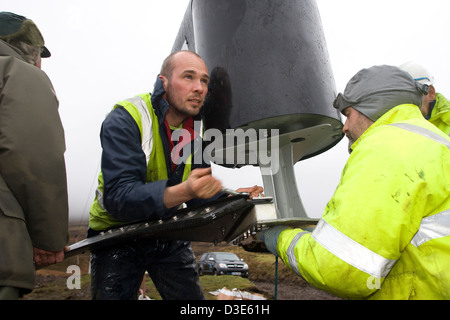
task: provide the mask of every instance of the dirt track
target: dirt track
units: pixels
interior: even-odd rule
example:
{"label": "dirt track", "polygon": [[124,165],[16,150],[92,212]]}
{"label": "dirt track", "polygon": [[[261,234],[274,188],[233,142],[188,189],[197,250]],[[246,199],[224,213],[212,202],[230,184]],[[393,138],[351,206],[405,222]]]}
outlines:
{"label": "dirt track", "polygon": [[[53,270],[44,270],[39,271],[37,276],[36,287],[32,294],[25,296],[24,299],[39,300],[90,300],[90,291],[88,285],[84,285],[81,290],[66,290],[66,281],[68,276],[65,272]],[[300,278],[296,278],[294,282],[287,279],[279,280],[277,288],[277,300],[339,300],[339,298],[325,292],[317,289]],[[266,282],[257,280],[251,280],[257,289],[257,292],[262,294],[269,299],[275,299],[275,283],[273,278]],[[84,269],[88,268],[85,265]]]}
{"label": "dirt track", "polygon": [[[37,278],[36,288],[33,293],[24,297],[24,299],[31,300],[90,300],[90,293],[88,287],[83,287],[83,290],[76,290],[70,291],[57,289],[65,289],[65,282],[67,279],[67,274],[55,271],[47,271],[45,272],[40,272]],[[277,300],[339,300],[339,298],[317,289],[306,283],[303,285],[294,285],[283,283],[279,283],[277,289]],[[275,289],[275,284],[267,282],[253,282],[260,293],[270,299],[274,299]],[[44,287],[54,286],[54,290],[43,290]]]}
{"label": "dirt track", "polygon": [[[340,298],[336,297],[325,292],[317,289],[305,283],[305,286],[293,285],[282,283],[277,285],[277,299],[280,300],[340,300]],[[267,296],[274,296],[275,284],[271,283],[263,282],[254,282],[255,286],[262,292]]]}
{"label": "dirt track", "polygon": [[[73,257],[64,264],[53,267],[46,268],[38,272],[36,284],[36,288],[31,294],[24,297],[24,299],[41,300],[64,300],[68,299],[83,300],[90,300],[89,284],[83,285],[83,290],[66,290],[66,282],[68,275],[66,272],[67,265],[74,264],[81,267],[82,274],[87,274],[89,266],[89,253],[87,253],[76,257]],[[244,251],[241,247],[222,245],[215,246],[211,244],[201,243],[194,243],[193,248],[197,257],[200,257],[202,253],[210,251],[229,251],[237,253],[239,257],[243,258],[249,265],[251,272],[249,279],[255,286],[257,290],[269,299],[273,299],[275,292],[274,261],[271,255],[261,255]],[[277,300],[339,300],[339,298],[325,292],[317,289],[296,275],[280,262],[278,274]]]}

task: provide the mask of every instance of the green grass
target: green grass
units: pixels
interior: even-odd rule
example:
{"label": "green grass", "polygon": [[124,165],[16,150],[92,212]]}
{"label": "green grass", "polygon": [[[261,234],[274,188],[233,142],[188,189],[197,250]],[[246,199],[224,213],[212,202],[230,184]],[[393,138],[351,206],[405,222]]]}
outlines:
{"label": "green grass", "polygon": [[[271,254],[247,252],[242,247],[223,244],[215,245],[207,243],[193,243],[192,247],[198,259],[205,252],[218,251],[235,253],[249,265],[249,279],[236,276],[214,276],[206,275],[200,277],[200,282],[204,292],[206,299],[213,300],[217,297],[208,293],[219,290],[225,287],[230,290],[234,288],[244,291],[255,293],[259,293],[255,285],[259,282],[275,284],[275,257]],[[62,263],[50,266],[38,272],[39,273],[36,288],[33,292],[25,297],[26,299],[47,300],[81,299],[81,300],[90,299],[90,275],[88,274],[89,264],[89,252],[78,256],[67,259]],[[68,265],[76,265],[80,267],[82,276],[81,281],[81,290],[68,290],[66,282],[69,276],[66,272]],[[278,280],[294,284],[301,280],[280,261],[279,263]],[[153,299],[162,299],[148,276],[145,285],[145,289],[146,295]],[[72,229],[72,238],[78,233],[84,235],[85,229],[80,227],[76,229]]]}

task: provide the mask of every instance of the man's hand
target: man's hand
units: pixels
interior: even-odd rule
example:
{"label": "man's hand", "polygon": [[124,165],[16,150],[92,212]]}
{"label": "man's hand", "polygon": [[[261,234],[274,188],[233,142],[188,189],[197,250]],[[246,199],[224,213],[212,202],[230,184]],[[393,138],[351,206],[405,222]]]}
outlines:
{"label": "man's hand", "polygon": [[273,255],[278,256],[277,247],[278,240],[279,236],[284,230],[288,229],[288,226],[279,225],[269,228],[269,229],[257,232],[256,235],[257,239],[263,241],[268,251],[272,253]]}
{"label": "man's hand", "polygon": [[39,267],[44,267],[53,264],[58,263],[63,261],[64,257],[64,250],[59,251],[55,252],[51,251],[48,251],[34,247],[34,256],[33,260],[36,266]]}
{"label": "man's hand", "polygon": [[208,199],[213,197],[219,193],[222,189],[222,183],[211,176],[211,168],[204,168],[202,169],[197,169],[193,170],[187,180],[180,184],[166,188],[164,194],[164,205],[168,208],[172,208],[193,199]]}
{"label": "man's hand", "polygon": [[203,169],[197,169],[192,171],[190,175],[186,181],[187,187],[187,192],[191,195],[192,199],[196,198],[207,199],[211,198],[217,194],[222,190],[222,185],[220,181],[214,178],[213,179],[211,168],[205,168]]}
{"label": "man's hand", "polygon": [[250,198],[256,198],[260,196],[264,197],[263,191],[264,191],[263,187],[255,185],[256,186],[245,188],[240,188],[235,191],[240,192],[244,192],[249,194],[250,196]]}

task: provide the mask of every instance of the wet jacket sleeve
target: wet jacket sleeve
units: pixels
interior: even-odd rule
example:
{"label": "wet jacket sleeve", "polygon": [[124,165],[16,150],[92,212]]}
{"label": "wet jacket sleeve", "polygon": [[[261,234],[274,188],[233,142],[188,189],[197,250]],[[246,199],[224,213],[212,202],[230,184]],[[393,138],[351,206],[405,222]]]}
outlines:
{"label": "wet jacket sleeve", "polygon": [[115,108],[108,116],[103,123],[101,131],[101,142],[103,150],[101,163],[104,182],[104,204],[109,213],[118,220],[129,221],[164,218],[173,214],[174,209],[166,209],[163,203],[164,191],[167,185],[167,180],[146,183],[147,167],[145,155],[142,149],[139,128],[128,112],[122,108]]}

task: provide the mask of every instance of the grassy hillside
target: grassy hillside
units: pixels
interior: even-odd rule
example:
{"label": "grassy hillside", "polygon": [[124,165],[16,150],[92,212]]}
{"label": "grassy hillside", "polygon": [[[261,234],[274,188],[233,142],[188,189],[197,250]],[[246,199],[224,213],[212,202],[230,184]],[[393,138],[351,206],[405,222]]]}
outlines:
{"label": "grassy hillside", "polygon": [[[205,252],[217,251],[232,252],[236,254],[249,265],[249,279],[236,276],[212,276],[206,275],[199,278],[206,298],[212,300],[217,297],[208,293],[225,287],[229,289],[235,288],[244,291],[263,294],[267,299],[273,299],[275,284],[275,258],[272,254],[247,252],[242,247],[223,244],[215,245],[208,243],[193,243],[192,246],[197,259]],[[44,300],[63,300],[67,299],[90,300],[90,294],[89,253],[85,253],[65,260],[61,263],[47,267],[37,272],[36,289],[30,294],[26,295],[23,299]],[[298,299],[304,298],[331,299],[335,298],[312,287],[303,280],[297,276],[280,261],[278,273],[278,286],[283,285],[283,292],[287,298]],[[81,271],[81,289],[68,290],[66,282],[71,274],[65,272],[70,265],[79,266]],[[85,238],[86,230],[85,226],[70,228],[70,243],[80,241]],[[161,299],[150,278],[146,275],[145,292],[151,299]]]}

